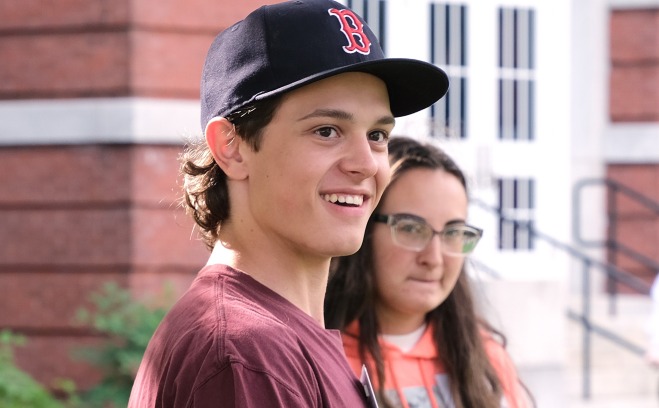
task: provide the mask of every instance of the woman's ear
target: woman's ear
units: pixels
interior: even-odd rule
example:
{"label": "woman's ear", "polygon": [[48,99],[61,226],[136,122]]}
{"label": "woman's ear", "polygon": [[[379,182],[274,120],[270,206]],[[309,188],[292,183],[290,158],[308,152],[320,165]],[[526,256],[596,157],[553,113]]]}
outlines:
{"label": "woman's ear", "polygon": [[205,131],[205,136],[207,143],[212,155],[219,166],[230,179],[243,179],[247,177],[246,165],[240,153],[240,146],[243,142],[241,138],[237,136],[235,126],[225,118],[218,117],[211,120],[207,125]]}

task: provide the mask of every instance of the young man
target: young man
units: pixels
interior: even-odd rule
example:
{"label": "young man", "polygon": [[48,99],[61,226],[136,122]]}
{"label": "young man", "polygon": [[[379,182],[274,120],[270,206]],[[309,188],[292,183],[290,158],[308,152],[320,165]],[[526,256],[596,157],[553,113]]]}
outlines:
{"label": "young man", "polygon": [[366,405],[365,391],[346,363],[339,333],[323,329],[323,301],[331,257],[353,253],[360,247],[366,223],[389,180],[387,141],[396,117],[422,110],[443,96],[448,87],[447,76],[437,67],[420,61],[404,59],[385,59],[374,35],[359,16],[339,3],[325,0],[300,0],[263,7],[218,35],[208,53],[201,80],[201,110],[205,141],[188,149],[183,161],[186,203],[212,253],[207,263],[189,289],[167,315],[152,338],[138,372],[128,407],[356,407]]}

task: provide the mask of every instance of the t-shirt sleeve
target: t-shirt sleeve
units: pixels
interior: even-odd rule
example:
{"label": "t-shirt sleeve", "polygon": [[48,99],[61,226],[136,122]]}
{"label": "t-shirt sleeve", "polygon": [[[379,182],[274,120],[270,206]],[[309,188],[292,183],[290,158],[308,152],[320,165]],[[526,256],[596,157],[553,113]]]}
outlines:
{"label": "t-shirt sleeve", "polygon": [[209,379],[194,392],[191,408],[240,407],[248,408],[255,407],[293,407],[306,408],[320,406],[316,392],[299,384],[294,388],[278,379],[278,377],[269,373],[248,368],[238,362],[227,366]]}

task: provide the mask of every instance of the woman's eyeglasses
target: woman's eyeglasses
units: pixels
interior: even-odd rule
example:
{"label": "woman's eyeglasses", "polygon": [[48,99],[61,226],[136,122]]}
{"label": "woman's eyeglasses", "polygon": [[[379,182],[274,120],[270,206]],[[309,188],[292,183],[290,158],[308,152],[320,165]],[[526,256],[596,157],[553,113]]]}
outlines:
{"label": "woman's eyeglasses", "polygon": [[390,226],[393,242],[400,247],[419,252],[425,249],[435,235],[440,237],[441,245],[441,249],[444,254],[454,256],[464,256],[472,252],[481,238],[483,230],[475,227],[464,224],[449,224],[443,230],[439,231],[434,230],[423,218],[410,214],[373,214],[373,221],[387,224]]}

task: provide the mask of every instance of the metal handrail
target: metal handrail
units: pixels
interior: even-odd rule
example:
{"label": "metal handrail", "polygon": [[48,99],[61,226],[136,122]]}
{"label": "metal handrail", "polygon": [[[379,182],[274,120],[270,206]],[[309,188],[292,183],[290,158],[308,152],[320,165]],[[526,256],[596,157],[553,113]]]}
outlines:
{"label": "metal handrail", "polygon": [[[615,193],[623,194],[637,203],[652,211],[655,215],[659,215],[659,202],[614,180],[603,178],[589,178],[578,181],[574,186],[573,205],[574,213],[577,214],[581,203],[580,199],[582,190],[586,187],[600,185],[604,185]],[[582,238],[579,229],[581,223],[573,223],[573,231],[575,240],[584,246],[601,246],[606,245],[607,241],[589,241]],[[609,201],[609,208],[615,207]]]}
{"label": "metal handrail", "polygon": [[[616,203],[616,196],[622,195],[648,210],[659,217],[659,202],[617,181],[605,178],[590,178],[581,180],[575,184],[573,198],[573,212],[575,218],[573,224],[573,234],[577,242],[584,246],[591,247],[606,247],[608,251],[607,255],[609,263],[616,264],[618,253],[623,254],[649,270],[659,271],[659,263],[618,241],[617,236],[617,221],[620,217]],[[581,194],[586,187],[601,186],[607,187],[607,208],[609,235],[605,241],[593,241],[584,239],[581,234],[581,225],[578,216],[581,206]],[[615,275],[607,283],[607,291],[609,295],[609,314],[615,314],[617,289]],[[636,291],[641,294],[648,294],[648,291]]]}
{"label": "metal handrail", "polygon": [[591,270],[595,269],[641,293],[648,293],[651,287],[644,281],[612,264],[603,262],[594,258],[571,245],[562,242],[538,230],[531,221],[520,221],[508,216],[499,208],[490,205],[476,198],[470,198],[471,203],[497,215],[503,221],[512,223],[517,227],[526,228],[530,238],[536,238],[549,244],[555,248],[565,252],[574,259],[580,261],[582,266],[582,293],[581,314],[568,309],[566,313],[568,318],[581,323],[584,330],[582,340],[583,353],[582,370],[582,399],[590,399],[592,343],[592,335],[596,334],[610,341],[616,345],[638,356],[642,356],[644,352],[643,348],[600,326],[591,321]]}

